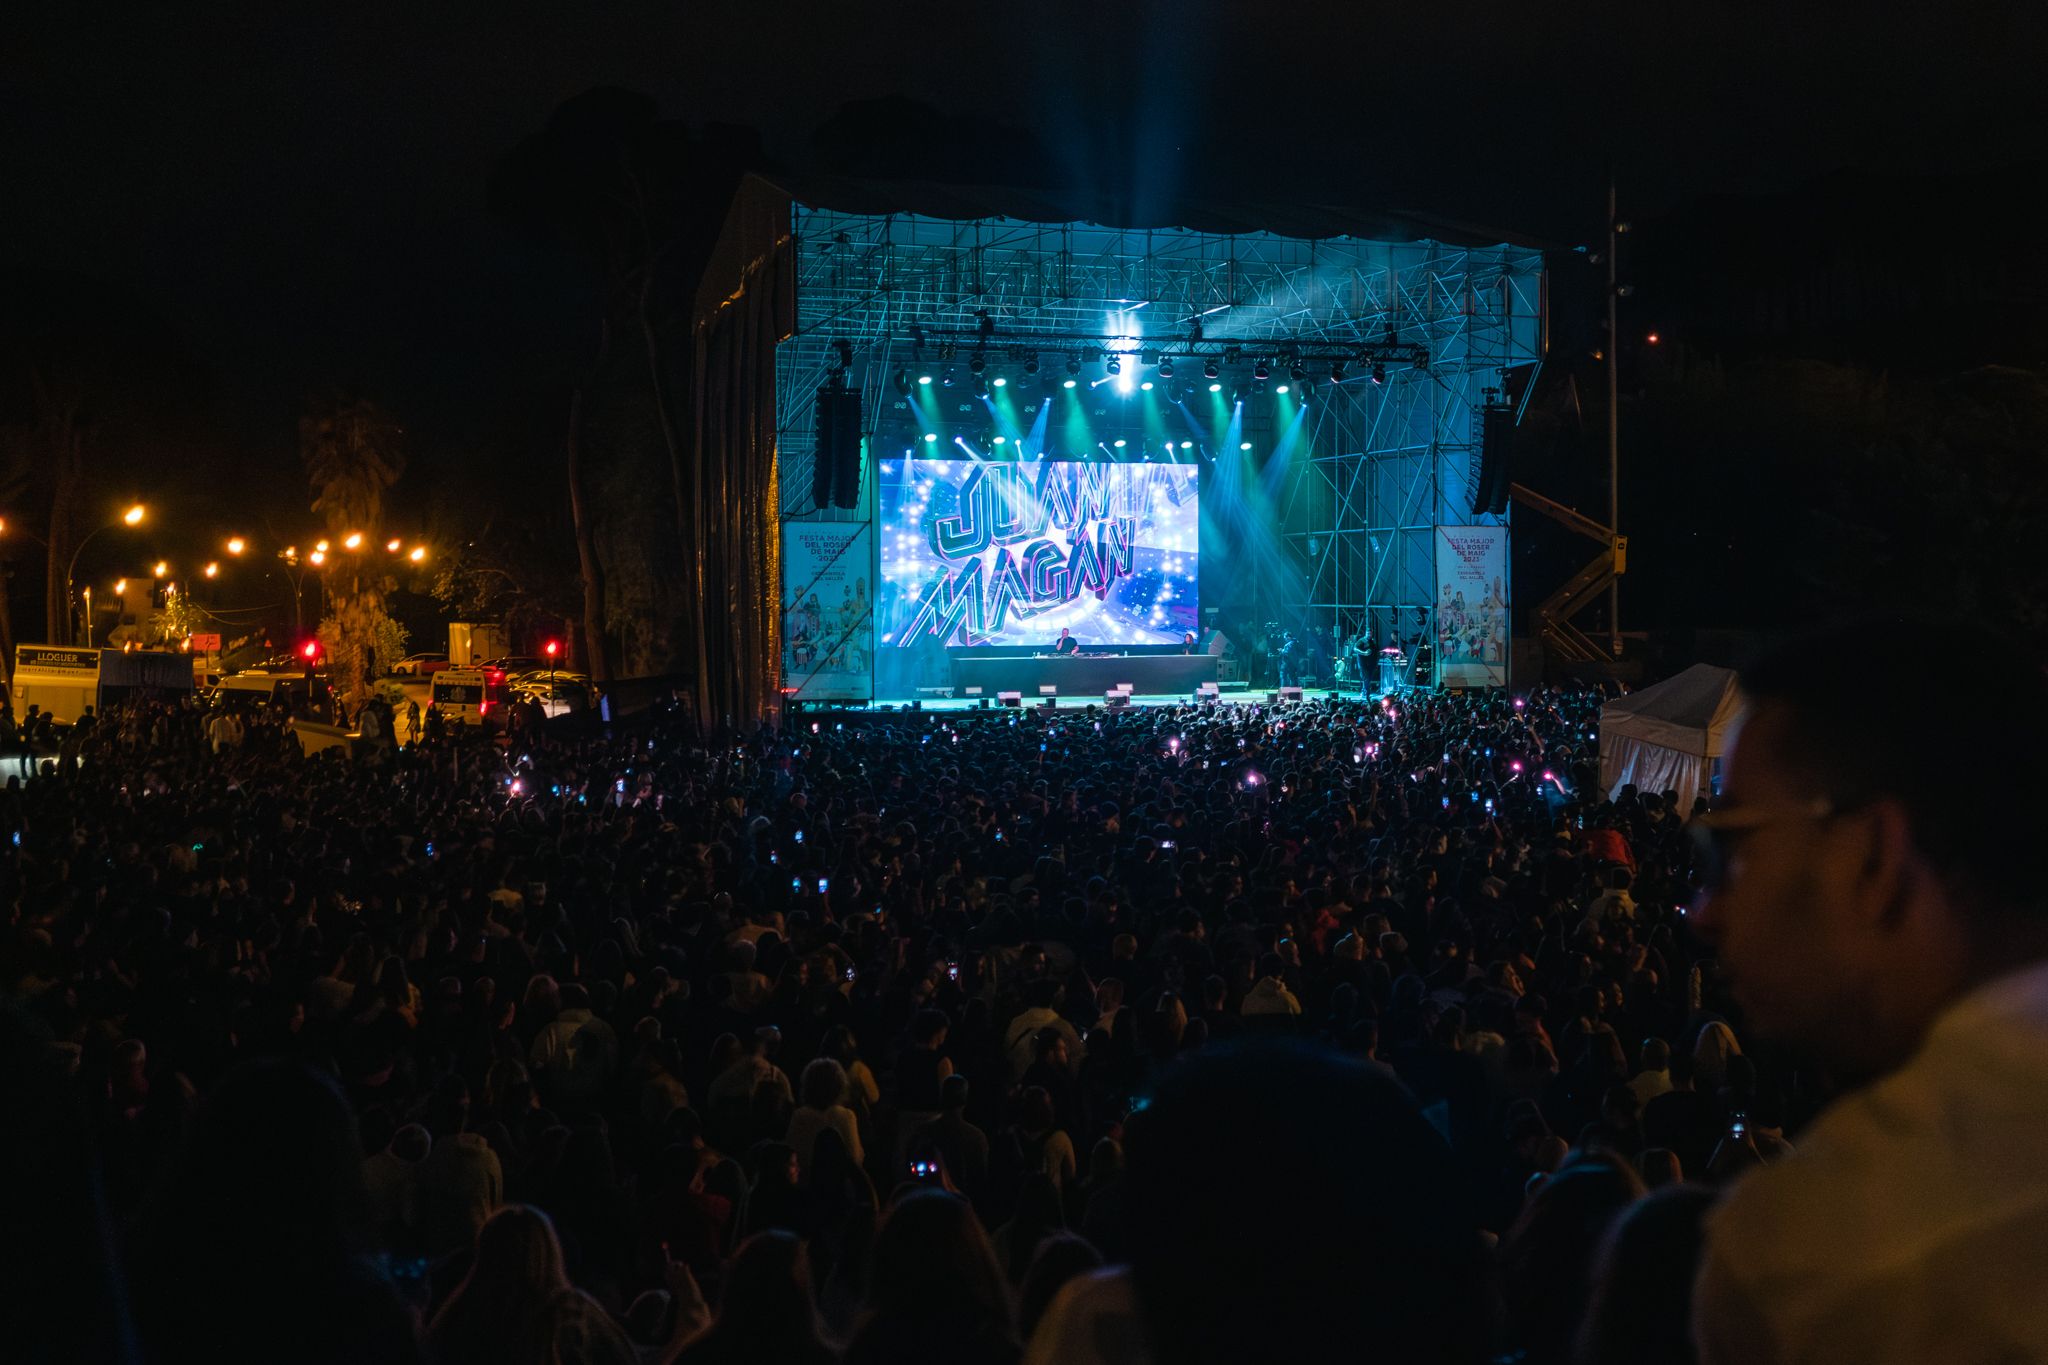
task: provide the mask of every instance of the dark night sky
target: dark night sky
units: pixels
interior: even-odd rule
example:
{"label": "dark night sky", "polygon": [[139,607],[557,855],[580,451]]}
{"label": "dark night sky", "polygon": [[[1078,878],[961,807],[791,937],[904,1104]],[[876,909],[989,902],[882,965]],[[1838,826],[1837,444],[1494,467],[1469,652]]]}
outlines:
{"label": "dark night sky", "polygon": [[[553,287],[485,211],[484,184],[493,162],[567,97],[599,83],[644,90],[672,117],[757,125],[776,156],[802,163],[811,131],[845,101],[898,94],[1032,128],[1074,180],[1132,176],[1153,187],[1428,209],[1572,240],[1591,230],[1604,160],[1614,154],[1641,213],[1704,193],[1780,190],[1848,166],[1890,173],[1986,169],[2036,154],[2048,131],[2048,87],[2033,69],[2048,41],[2040,7],[1967,3],[1885,7],[1763,3],[1429,3],[1006,5],[960,0],[824,5],[753,0],[718,4],[38,6],[13,18],[0,71],[0,278],[64,273],[113,281],[154,309],[213,380],[216,418],[232,442],[286,456],[303,397],[334,382],[394,393],[452,442],[485,440],[519,386],[557,361],[565,312]],[[985,179],[1004,179],[1002,147],[994,146]]]}

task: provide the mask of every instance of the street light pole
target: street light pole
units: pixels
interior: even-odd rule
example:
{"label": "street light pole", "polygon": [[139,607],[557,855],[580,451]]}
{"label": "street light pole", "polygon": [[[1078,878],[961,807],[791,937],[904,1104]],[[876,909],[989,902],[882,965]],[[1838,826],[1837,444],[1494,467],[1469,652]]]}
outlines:
{"label": "street light pole", "polygon": [[119,525],[134,527],[141,523],[145,515],[145,509],[140,503],[132,506],[120,517],[94,529],[85,536],[74,549],[65,573],[65,601],[68,609],[72,599],[76,565],[83,549],[100,533]]}

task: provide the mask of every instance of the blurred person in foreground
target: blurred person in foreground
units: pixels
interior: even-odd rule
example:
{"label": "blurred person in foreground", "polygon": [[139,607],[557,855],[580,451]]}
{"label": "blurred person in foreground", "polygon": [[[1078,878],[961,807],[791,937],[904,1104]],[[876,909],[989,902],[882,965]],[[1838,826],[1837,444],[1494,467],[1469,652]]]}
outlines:
{"label": "blurred person in foreground", "polygon": [[1477,1221],[1448,1147],[1401,1084],[1355,1060],[1305,1045],[1262,1040],[1192,1053],[1164,1076],[1128,1125],[1124,1222],[1130,1266],[1073,1279],[1062,1289],[1031,1338],[1027,1365],[1155,1362],[1198,1365],[1281,1359],[1298,1365],[1375,1360],[1447,1365],[1488,1360],[1493,1336],[1492,1293]]}
{"label": "blurred person in foreground", "polygon": [[[1802,1136],[1797,1153],[1749,1173],[1712,1217],[1695,1303],[1696,1340],[1708,1365],[1834,1360],[1975,1362],[2048,1359],[2048,1320],[2037,1295],[2048,1274],[2048,925],[2037,845],[2048,819],[2048,675],[2000,639],[1971,629],[1906,623],[1914,638],[1939,639],[1973,670],[1969,697],[1928,697],[1874,684],[1865,663],[1876,626],[1836,629],[1786,647],[1743,674],[1749,709],[1728,759],[1725,807],[1695,821],[1704,896],[1693,922],[1721,954],[1754,1032],[1805,1052],[1844,1093]],[[1726,1146],[1743,1144],[1733,1115]]]}

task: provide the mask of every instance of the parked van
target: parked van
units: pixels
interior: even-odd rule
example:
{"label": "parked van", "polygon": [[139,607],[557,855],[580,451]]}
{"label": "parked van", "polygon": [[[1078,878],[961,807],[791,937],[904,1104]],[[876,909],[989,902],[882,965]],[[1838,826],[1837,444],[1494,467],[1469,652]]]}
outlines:
{"label": "parked van", "polygon": [[505,674],[498,670],[451,669],[434,673],[431,685],[431,705],[449,723],[482,724],[494,714],[501,715],[506,702]]}
{"label": "parked van", "polygon": [[303,670],[291,672],[273,672],[262,670],[246,670],[223,678],[208,696],[213,705],[249,710],[280,704],[295,713],[326,709],[333,690],[324,677],[316,675],[309,681]]}

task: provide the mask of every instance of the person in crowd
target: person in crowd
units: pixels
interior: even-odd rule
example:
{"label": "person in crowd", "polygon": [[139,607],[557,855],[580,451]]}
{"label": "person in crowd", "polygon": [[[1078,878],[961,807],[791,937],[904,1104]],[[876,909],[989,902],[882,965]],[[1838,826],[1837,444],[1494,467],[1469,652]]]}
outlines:
{"label": "person in crowd", "polygon": [[838,1356],[824,1335],[814,1297],[806,1246],[794,1233],[771,1230],[749,1237],[735,1252],[712,1324],[675,1357],[676,1365],[832,1365]]}
{"label": "person in crowd", "polygon": [[1028,1341],[1057,1294],[1070,1282],[1099,1268],[1103,1262],[1102,1255],[1089,1240],[1071,1233],[1059,1232],[1041,1239],[1017,1290],[1017,1311],[1020,1334]]}
{"label": "person in crowd", "polygon": [[1645,1191],[1632,1166],[1599,1153],[1581,1161],[1567,1164],[1542,1182],[1501,1244],[1502,1285],[1510,1338],[1531,1365],[1570,1365],[1591,1291],[1593,1256],[1614,1221]]}
{"label": "person in crowd", "polygon": [[1590,1295],[1579,1332],[1575,1358],[1579,1365],[1692,1365],[1697,1359],[1690,1330],[1693,1287],[1714,1194],[1704,1187],[1672,1183],[1629,1205],[1611,1224],[1593,1262]]}
{"label": "person in crowd", "polygon": [[796,1153],[801,1175],[807,1180],[810,1173],[812,1153],[820,1134],[829,1130],[835,1134],[857,1167],[865,1160],[854,1113],[845,1104],[847,1077],[841,1065],[831,1058],[822,1056],[810,1061],[801,1074],[802,1105],[793,1113],[784,1142]]}
{"label": "person in crowd", "polygon": [[[2048,1357],[2048,1319],[2033,1298],[2048,1247],[2048,1180],[2035,1097],[2048,1087],[2048,926],[2035,847],[2048,812],[2048,674],[1995,634],[1945,621],[1941,637],[1973,660],[1969,699],[1935,706],[1868,683],[1845,650],[1857,636],[1846,626],[1789,643],[1741,674],[1750,709],[1726,761],[1727,807],[1696,820],[1706,887],[1695,927],[1721,955],[1736,1003],[1760,1036],[1804,1055],[1842,1091],[1784,1159],[1751,1171],[1712,1217],[1695,1307],[1702,1361],[1999,1361]],[[1958,764],[1967,765],[1968,797],[1959,792]]]}
{"label": "person in crowd", "polygon": [[960,1365],[1007,1365],[1020,1357],[1010,1293],[987,1237],[968,1203],[940,1190],[918,1189],[903,1195],[886,1214],[876,1235],[868,1278],[868,1298],[859,1323],[842,1357],[846,1365],[881,1365],[885,1362],[956,1363]]}
{"label": "person in crowd", "polygon": [[323,1362],[420,1360],[410,1311],[375,1251],[356,1125],[347,1100],[333,1079],[292,1062],[263,1060],[231,1071],[200,1105],[193,1123],[148,1200],[129,1248],[129,1276],[137,1341],[144,1360],[253,1360],[279,1357]]}
{"label": "person in crowd", "polygon": [[550,1220],[539,1209],[510,1204],[494,1213],[478,1232],[475,1255],[468,1272],[427,1326],[424,1338],[434,1365],[496,1365],[500,1362],[532,1362],[536,1365],[638,1365],[637,1354],[623,1331],[596,1301],[572,1285],[565,1272],[562,1249]]}
{"label": "person in crowd", "polygon": [[966,1117],[970,1096],[970,1084],[964,1075],[946,1077],[941,1088],[942,1111],[939,1117],[922,1125],[912,1133],[908,1149],[930,1147],[942,1154],[947,1172],[958,1189],[972,1200],[979,1201],[985,1189],[989,1169],[990,1145],[987,1135]]}

